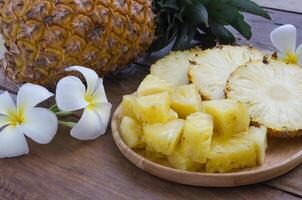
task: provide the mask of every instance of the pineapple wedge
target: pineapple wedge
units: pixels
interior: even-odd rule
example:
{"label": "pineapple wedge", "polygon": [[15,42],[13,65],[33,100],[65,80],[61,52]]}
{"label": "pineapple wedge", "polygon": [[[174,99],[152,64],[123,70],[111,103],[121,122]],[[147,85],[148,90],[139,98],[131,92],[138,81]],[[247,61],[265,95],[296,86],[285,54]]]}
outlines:
{"label": "pineapple wedge", "polygon": [[212,116],[209,115],[204,113],[193,113],[187,117],[184,128],[181,146],[182,146],[184,153],[185,156],[189,158],[193,161],[200,163],[205,163],[207,159],[207,157],[210,147],[212,137],[213,133],[213,120]]}
{"label": "pineapple wedge", "polygon": [[191,85],[184,85],[177,87],[173,94],[172,95],[171,100],[171,105],[172,109],[176,111],[179,115],[180,117],[185,118],[190,114],[193,113],[202,111],[202,107],[201,98],[197,90],[196,89],[194,84],[189,84]]}
{"label": "pineapple wedge", "polygon": [[245,134],[237,134],[231,138],[225,139],[220,136],[214,136],[212,141],[210,150],[208,155],[208,159],[206,165],[206,172],[211,173],[216,173],[214,172],[222,173],[229,172],[234,170],[238,170],[243,168],[256,166],[257,157],[256,148],[254,141],[246,137]]}
{"label": "pineapple wedge", "polygon": [[145,124],[143,128],[145,140],[148,146],[149,146],[157,152],[163,153],[163,154],[167,155],[171,155],[175,149],[176,146],[179,142],[182,135],[182,131],[184,126],[184,120],[180,119],[175,119],[163,124],[158,123],[156,124]]}
{"label": "pineapple wedge", "polygon": [[134,95],[125,95],[123,96],[122,105],[122,115],[124,116],[128,116],[134,119],[137,119],[137,117],[135,113],[135,109],[137,105],[136,98],[136,96]]}
{"label": "pineapple wedge", "polygon": [[205,101],[203,103],[203,108],[205,112],[213,116],[214,120],[214,125],[215,131],[216,131],[221,134],[224,138],[228,138],[237,133],[241,133],[242,132],[247,131],[250,123],[250,120],[247,108],[245,104],[241,102],[235,100],[227,99],[223,99],[225,100],[221,100]]}
{"label": "pineapple wedge", "polygon": [[177,169],[179,169],[189,171],[200,171],[201,167],[201,164],[197,162],[192,161],[191,159],[186,156],[182,148],[182,145],[180,145],[176,147],[176,149],[171,155],[167,156],[168,161],[171,166]]}
{"label": "pineapple wedge", "polygon": [[127,116],[124,116],[121,123],[120,127],[121,135],[124,141],[128,147],[133,148],[144,148],[145,146],[145,144],[143,134],[143,130],[141,125],[138,121]]}
{"label": "pineapple wedge", "polygon": [[249,129],[247,136],[249,136],[247,137],[253,140],[256,146],[257,156],[257,162],[260,166],[261,165],[264,163],[265,157],[265,153],[268,145],[267,144],[267,128],[264,126],[260,126],[259,128],[251,126]]}
{"label": "pineapple wedge", "polygon": [[143,96],[155,94],[159,93],[164,92],[172,93],[172,88],[170,84],[165,80],[162,80],[156,76],[149,74],[151,75],[147,75],[138,88],[137,91],[138,96]]}
{"label": "pineapple wedge", "polygon": [[152,95],[137,97],[137,106],[135,109],[137,114],[136,115],[140,121],[147,123],[164,123],[168,121],[170,117],[171,114],[170,109],[170,105],[171,103],[169,94],[166,92],[162,92],[164,93],[160,93]]}

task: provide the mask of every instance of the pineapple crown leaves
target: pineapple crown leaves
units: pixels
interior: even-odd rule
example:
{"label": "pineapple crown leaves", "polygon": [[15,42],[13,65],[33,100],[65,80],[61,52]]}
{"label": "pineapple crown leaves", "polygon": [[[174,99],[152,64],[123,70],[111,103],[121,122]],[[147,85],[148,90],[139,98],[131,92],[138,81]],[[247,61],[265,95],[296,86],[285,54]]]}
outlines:
{"label": "pineapple crown leaves", "polygon": [[201,45],[205,47],[214,46],[218,42],[222,44],[230,44],[235,42],[236,40],[234,36],[225,26],[231,26],[247,39],[250,39],[252,35],[251,27],[244,19],[244,12],[260,16],[269,19],[271,18],[265,10],[251,0],[153,0],[153,9],[156,16],[157,25],[156,32],[156,36],[157,36],[150,49],[151,52],[162,49],[173,41],[175,41],[172,50],[181,50],[190,48],[196,45]]}

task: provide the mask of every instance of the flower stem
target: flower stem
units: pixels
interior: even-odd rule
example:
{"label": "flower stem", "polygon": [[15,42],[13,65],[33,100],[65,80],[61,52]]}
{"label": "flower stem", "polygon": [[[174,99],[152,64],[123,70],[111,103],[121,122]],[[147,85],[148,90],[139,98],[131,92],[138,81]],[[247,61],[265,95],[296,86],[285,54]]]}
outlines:
{"label": "flower stem", "polygon": [[72,128],[74,127],[76,123],[74,122],[65,121],[59,120],[59,122],[58,120],[59,124],[67,127]]}
{"label": "flower stem", "polygon": [[54,112],[56,116],[60,117],[65,116],[72,115],[73,113],[69,111],[57,111],[59,112]]}

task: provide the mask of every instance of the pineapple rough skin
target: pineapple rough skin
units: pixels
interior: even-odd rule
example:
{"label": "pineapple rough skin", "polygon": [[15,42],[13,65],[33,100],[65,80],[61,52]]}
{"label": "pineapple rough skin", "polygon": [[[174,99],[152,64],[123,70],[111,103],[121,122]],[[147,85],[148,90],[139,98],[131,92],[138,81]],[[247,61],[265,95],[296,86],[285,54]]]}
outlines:
{"label": "pineapple rough skin", "polygon": [[0,3],[0,32],[3,36],[8,50],[5,54],[5,58],[1,61],[1,67],[9,77],[17,83],[30,82],[44,85],[45,86],[53,86],[59,78],[66,75],[64,69],[69,66],[74,65],[82,65],[93,69],[104,75],[104,74],[114,70],[119,66],[127,65],[136,57],[144,52],[148,49],[154,38],[154,15],[152,11],[152,0],[137,0],[121,1],[115,0],[111,1],[107,0],[51,0],[47,1],[39,0],[7,0]]}

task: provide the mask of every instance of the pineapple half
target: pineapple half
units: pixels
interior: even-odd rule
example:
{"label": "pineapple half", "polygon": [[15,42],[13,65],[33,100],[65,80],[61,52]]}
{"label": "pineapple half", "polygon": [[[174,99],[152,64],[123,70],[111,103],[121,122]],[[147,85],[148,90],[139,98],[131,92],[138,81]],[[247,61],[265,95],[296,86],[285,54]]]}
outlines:
{"label": "pineapple half", "polygon": [[302,135],[302,70],[299,66],[286,64],[284,62],[273,60],[265,60],[263,61],[258,61],[250,62],[239,68],[233,73],[229,79],[225,90],[228,98],[239,100],[245,103],[248,107],[248,108],[252,123],[267,126],[269,135],[280,137],[294,137]]}
{"label": "pineapple half", "polygon": [[199,51],[196,56],[192,58],[189,73],[190,79],[196,86],[203,98],[207,100],[217,99],[221,99],[225,98],[224,88],[230,75],[235,69],[249,61],[254,60],[263,59],[264,53],[254,48],[247,46],[221,46],[203,51]]}

